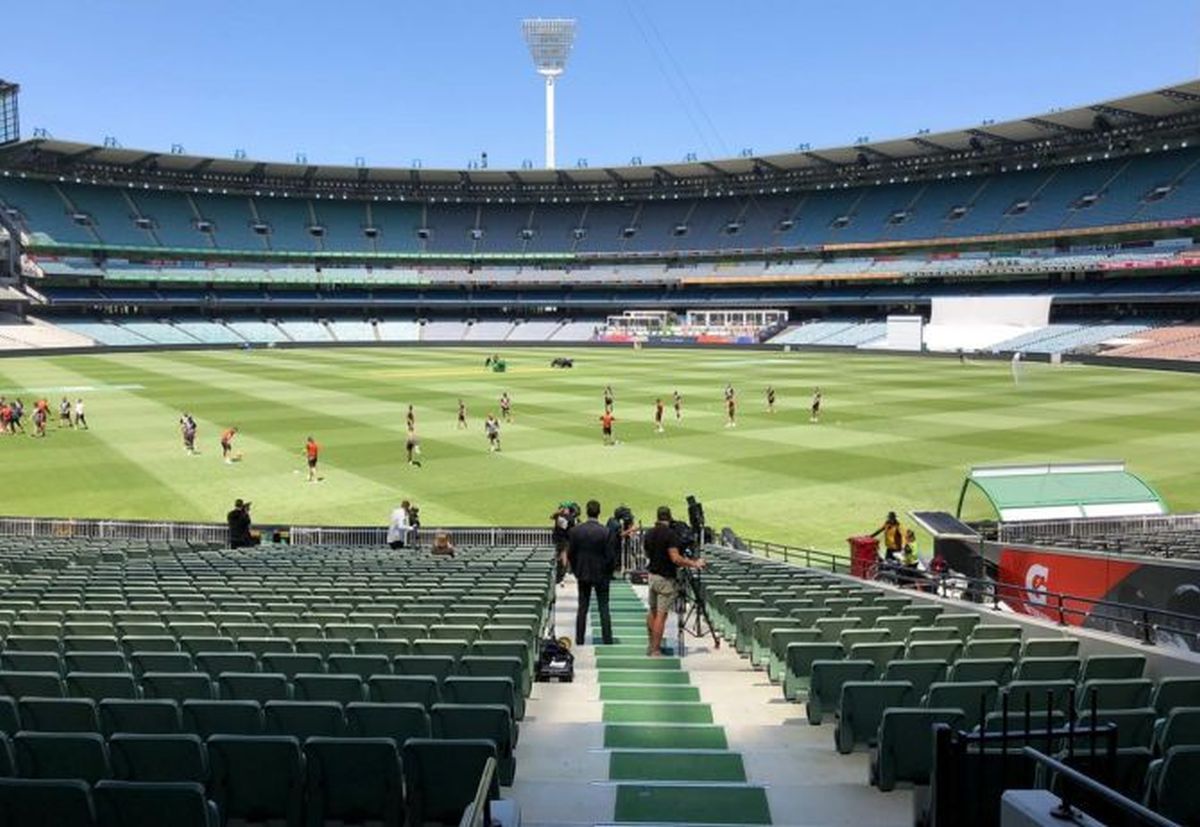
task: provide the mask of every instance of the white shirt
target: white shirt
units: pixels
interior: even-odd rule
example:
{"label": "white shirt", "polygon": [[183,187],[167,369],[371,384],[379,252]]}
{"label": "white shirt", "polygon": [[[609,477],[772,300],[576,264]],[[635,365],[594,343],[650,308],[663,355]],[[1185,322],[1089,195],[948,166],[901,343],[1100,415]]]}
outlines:
{"label": "white shirt", "polygon": [[77,416],[84,414],[84,404],[82,401],[78,401],[75,406],[75,412]]}
{"label": "white shirt", "polygon": [[409,534],[411,530],[409,523],[409,518],[407,510],[402,507],[397,507],[391,515],[386,539],[388,543],[399,542],[407,543]]}

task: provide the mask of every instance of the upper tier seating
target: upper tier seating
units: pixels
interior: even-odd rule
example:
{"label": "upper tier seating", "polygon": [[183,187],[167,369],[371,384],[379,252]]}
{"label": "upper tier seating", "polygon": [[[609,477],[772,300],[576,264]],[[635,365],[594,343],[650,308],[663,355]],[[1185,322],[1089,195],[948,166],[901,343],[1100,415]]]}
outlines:
{"label": "upper tier seating", "polygon": [[[297,197],[145,191],[86,184],[62,184],[17,177],[0,177],[0,202],[12,209],[27,232],[63,243],[180,247],[249,251],[423,252],[446,255],[502,253],[639,253],[794,247],[1065,230],[1128,223],[1190,218],[1200,215],[1199,149],[1186,149],[1007,172],[976,177],[804,191],[792,194],[649,201],[512,205],[441,203],[423,205],[364,201],[332,201]],[[1161,198],[1147,198],[1153,190],[1168,187]]]}

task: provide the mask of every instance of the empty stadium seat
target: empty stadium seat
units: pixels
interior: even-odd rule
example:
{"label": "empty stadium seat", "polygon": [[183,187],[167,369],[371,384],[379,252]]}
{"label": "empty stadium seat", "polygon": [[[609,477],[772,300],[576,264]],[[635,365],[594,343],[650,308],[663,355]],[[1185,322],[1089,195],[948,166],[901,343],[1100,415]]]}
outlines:
{"label": "empty stadium seat", "polygon": [[100,732],[96,703],[89,698],[77,698],[69,699],[25,697],[18,704],[22,729],[37,732]]}
{"label": "empty stadium seat", "polygon": [[321,701],[333,701],[344,704],[349,702],[365,700],[363,680],[357,675],[301,674],[296,675],[294,682],[296,700]]}
{"label": "empty stadium seat", "polygon": [[912,706],[916,701],[912,684],[907,681],[849,681],[842,684],[835,734],[835,745],[839,753],[848,754],[858,746],[869,747],[875,744],[884,711],[890,707],[901,707]]}
{"label": "empty stadium seat", "polygon": [[385,737],[393,739],[400,747],[409,738],[431,738],[431,723],[428,711],[424,705],[409,703],[393,703],[355,702],[346,705],[345,710],[349,734],[358,737]]}
{"label": "empty stadium seat", "polygon": [[[488,740],[443,740],[409,739],[402,748],[402,761],[405,777],[406,804],[411,823],[418,824],[434,821],[446,824],[456,824],[467,806],[474,797],[487,760],[496,758],[496,747]],[[499,781],[495,779],[488,800],[499,799]]]}
{"label": "empty stadium seat", "polygon": [[1091,709],[1094,705],[1097,709],[1127,709],[1147,706],[1150,702],[1153,689],[1153,681],[1146,679],[1091,679],[1082,683],[1076,696],[1076,704],[1079,710]]}
{"label": "empty stadium seat", "polygon": [[516,761],[514,754],[516,743],[516,726],[509,708],[502,705],[468,704],[436,704],[429,713],[434,738],[447,739],[484,739],[492,741],[496,747],[499,783],[503,786],[511,786],[515,777]]}
{"label": "empty stadium seat", "polygon": [[11,778],[0,777],[0,824],[24,827],[96,827],[97,821],[88,784],[80,780]]}
{"label": "empty stadium seat", "polygon": [[1021,658],[1040,657],[1052,657],[1056,658],[1073,657],[1078,656],[1079,643],[1078,639],[1070,638],[1032,638],[1026,640],[1022,648]]}
{"label": "empty stadium seat", "polygon": [[947,663],[935,660],[895,660],[886,664],[882,674],[882,681],[907,681],[912,685],[914,698],[911,705],[918,703],[925,695],[932,684],[936,682],[945,682],[947,674]]}
{"label": "empty stadium seat", "polygon": [[101,730],[105,734],[110,736],[114,733],[163,734],[179,733],[183,727],[178,703],[169,699],[148,699],[138,700],[104,699],[99,703],[98,708]]}
{"label": "empty stadium seat", "polygon": [[317,736],[336,738],[344,736],[346,725],[345,716],[341,703],[329,701],[268,701],[263,707],[267,734],[294,736],[302,742],[308,737]]}
{"label": "empty stadium seat", "polygon": [[378,675],[369,679],[367,684],[368,694],[371,701],[383,703],[415,703],[427,708],[440,701],[440,692],[438,680],[432,676],[420,675]]}
{"label": "empty stadium seat", "polygon": [[876,747],[872,752],[870,773],[874,784],[883,792],[893,791],[898,783],[908,783],[916,785],[928,785],[933,762],[933,726],[940,723],[961,730],[967,725],[964,713],[961,709],[933,708],[890,708],[884,710],[879,727]]}
{"label": "empty stadium seat", "polygon": [[844,683],[853,681],[862,682],[873,680],[876,666],[872,661],[832,660],[816,660],[811,665],[811,672],[806,703],[806,715],[810,725],[820,725],[826,712],[837,713],[841,699],[841,690]]}
{"label": "empty stadium seat", "polygon": [[255,673],[222,673],[216,678],[221,698],[227,700],[252,700],[261,703],[274,700],[290,700],[292,696],[292,687],[285,676],[281,674]]}
{"label": "empty stadium seat", "polygon": [[835,660],[844,658],[844,651],[840,643],[823,642],[819,643],[792,643],[787,646],[784,665],[783,688],[785,699],[792,701],[797,700],[801,692],[808,688],[813,662],[817,660]]}
{"label": "empty stadium seat", "polygon": [[170,699],[179,702],[190,700],[210,700],[215,698],[215,685],[206,673],[186,672],[175,673],[147,672],[142,677],[141,684],[146,697]]}
{"label": "empty stadium seat", "polygon": [[957,708],[962,710],[964,714],[963,724],[965,728],[973,728],[981,724],[985,716],[995,708],[1000,691],[996,681],[986,681],[933,683],[923,701],[923,707],[931,709]]}
{"label": "empty stadium seat", "polygon": [[169,813],[171,827],[220,827],[221,821],[216,805],[208,800],[203,784],[193,783],[152,783],[121,781],[101,781],[94,787],[93,796],[99,827],[157,827],[163,823],[163,813]]}
{"label": "empty stadium seat", "polygon": [[1083,671],[1079,679],[1082,684],[1092,680],[1106,679],[1111,680],[1134,679],[1142,678],[1146,662],[1146,657],[1139,655],[1094,655],[1088,657],[1084,664]]}
{"label": "empty stadium seat", "polygon": [[185,731],[193,732],[205,738],[216,734],[235,735],[258,735],[265,734],[265,724],[263,711],[258,702],[229,700],[222,701],[200,700],[185,700],[181,706]]}
{"label": "empty stadium seat", "polygon": [[253,736],[213,735],[207,741],[212,779],[211,790],[213,798],[224,817],[252,821],[283,820],[291,827],[300,827],[303,810],[304,759],[298,740],[288,736]]}
{"label": "empty stadium seat", "polygon": [[[1150,706],[1140,708],[1110,709],[1098,708],[1095,719],[1096,725],[1111,723],[1117,727],[1117,748],[1139,747],[1148,749],[1152,746],[1156,717],[1155,710]],[[1090,710],[1080,712],[1078,726],[1082,728],[1090,728],[1093,724]]]}
{"label": "empty stadium seat", "polygon": [[104,738],[97,733],[21,732],[13,737],[13,752],[17,774],[24,778],[57,779],[76,779],[91,783],[110,777],[111,773],[107,747]]}
{"label": "empty stadium seat", "polygon": [[147,782],[192,782],[206,785],[209,780],[208,758],[204,743],[196,734],[146,734],[116,733],[108,739],[114,779]]}
{"label": "empty stadium seat", "polygon": [[993,681],[1002,686],[1012,680],[1015,664],[1013,660],[1007,658],[989,659],[979,659],[963,658],[954,662],[949,671],[949,680],[957,682]]}
{"label": "empty stadium seat", "polygon": [[1200,678],[1172,677],[1167,677],[1160,680],[1154,692],[1152,704],[1160,716],[1165,716],[1176,707],[1191,706],[1196,705],[1197,700],[1200,696]]}
{"label": "empty stadium seat", "polygon": [[304,753],[307,760],[306,803],[310,822],[317,823],[334,820],[350,823],[380,821],[385,824],[399,824],[404,814],[403,797],[403,776],[398,745],[389,738],[336,738],[319,736],[310,738],[305,742]]}
{"label": "empty stadium seat", "polygon": [[1028,681],[1051,680],[1069,680],[1074,681],[1078,679],[1083,662],[1078,658],[1060,657],[1026,657],[1021,660],[1016,675],[1017,679]]}
{"label": "empty stadium seat", "polygon": [[1196,789],[1195,780],[1200,772],[1200,746],[1175,746],[1166,753],[1165,757],[1155,760],[1150,764],[1147,774],[1145,804],[1161,815],[1179,824],[1194,824],[1200,822],[1200,796]]}

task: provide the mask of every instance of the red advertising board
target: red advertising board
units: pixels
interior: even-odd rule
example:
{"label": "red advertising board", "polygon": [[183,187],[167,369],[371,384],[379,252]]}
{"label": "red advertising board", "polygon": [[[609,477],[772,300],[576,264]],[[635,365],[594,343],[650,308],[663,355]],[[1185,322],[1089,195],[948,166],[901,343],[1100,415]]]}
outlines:
{"label": "red advertising board", "polygon": [[[1017,611],[1075,625],[1082,625],[1093,605],[1086,600],[1104,600],[1113,592],[1119,583],[1139,568],[1138,564],[1120,559],[1106,559],[1095,555],[1069,554],[1047,550],[1003,547],[999,556],[997,577],[1001,596]],[[1071,595],[1085,600],[1058,599],[1057,594]]]}

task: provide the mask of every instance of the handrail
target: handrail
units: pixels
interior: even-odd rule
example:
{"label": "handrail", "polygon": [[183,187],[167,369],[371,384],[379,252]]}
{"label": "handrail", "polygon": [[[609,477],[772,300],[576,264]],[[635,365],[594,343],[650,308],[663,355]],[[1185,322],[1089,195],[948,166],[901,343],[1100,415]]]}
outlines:
{"label": "handrail", "polygon": [[1073,796],[1072,785],[1077,785],[1102,798],[1143,823],[1157,827],[1180,827],[1176,823],[1148,809],[1141,804],[1124,796],[1083,773],[1049,756],[1030,746],[1025,746],[1022,750],[1024,756],[1047,767],[1070,781],[1070,784],[1061,784],[1059,794],[1060,804],[1048,814],[1052,817],[1065,820],[1069,823],[1074,823],[1075,806],[1072,802]]}
{"label": "handrail", "polygon": [[[883,561],[871,569],[867,578],[925,590],[944,596],[958,589],[972,602],[990,605],[998,611],[1002,604],[1019,606],[1027,614],[1053,620],[1064,626],[1076,618],[1080,626],[1087,617],[1110,624],[1120,634],[1138,639],[1146,645],[1158,645],[1161,635],[1176,635],[1189,641],[1191,649],[1200,649],[1200,618],[1174,611],[1042,590],[952,573],[934,575]],[[781,559],[788,564],[830,571],[835,574],[851,574],[853,570],[850,558],[831,552],[745,538],[740,538],[744,550],[771,559]]]}
{"label": "handrail", "polygon": [[478,786],[472,801],[465,809],[459,823],[459,827],[489,827],[491,820],[489,802],[493,780],[497,769],[497,760],[493,757],[489,757],[485,762]]}

